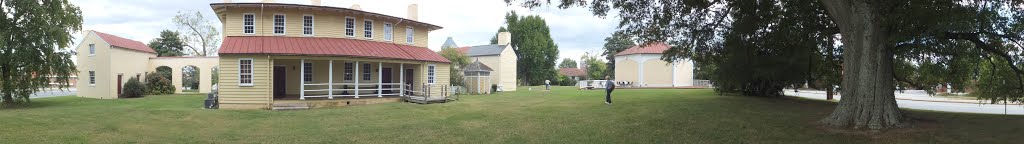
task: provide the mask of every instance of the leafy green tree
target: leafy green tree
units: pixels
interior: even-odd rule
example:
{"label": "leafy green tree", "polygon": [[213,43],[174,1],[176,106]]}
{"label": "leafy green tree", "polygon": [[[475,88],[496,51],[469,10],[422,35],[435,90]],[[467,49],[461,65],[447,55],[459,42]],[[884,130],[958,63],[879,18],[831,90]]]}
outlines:
{"label": "leafy green tree", "polygon": [[615,68],[615,55],[622,51],[623,51],[631,47],[636,46],[631,37],[622,31],[617,31],[611,35],[613,36],[608,37],[604,39],[605,43],[603,47],[603,51],[602,54],[607,61],[607,69],[606,73],[613,78],[616,76],[614,72]]}
{"label": "leafy green tree", "polygon": [[177,15],[173,19],[173,23],[177,25],[183,32],[182,39],[185,43],[185,47],[188,51],[188,55],[199,56],[205,56],[214,55],[218,52],[221,39],[220,31],[207,19],[198,11],[179,11]]}
{"label": "leafy green tree", "polygon": [[471,63],[468,56],[464,53],[460,52],[455,48],[442,48],[438,53],[442,56],[451,61],[450,74],[450,82],[454,85],[465,86],[465,77],[464,79],[462,68]]}
{"label": "leafy green tree", "polygon": [[577,62],[575,60],[567,58],[564,58],[559,65],[559,68],[578,68],[577,66]]}
{"label": "leafy green tree", "polygon": [[[650,0],[596,0],[560,0],[559,8],[586,6],[597,16],[606,16],[613,8],[620,18],[620,28],[642,43],[667,42],[673,46],[662,59],[669,60],[691,58],[698,63],[712,63],[715,70],[731,73],[720,73],[716,85],[726,84],[725,90],[736,89],[761,93],[773,91],[781,92],[779,85],[799,84],[815,77],[831,78],[836,75],[841,78],[842,99],[831,115],[820,121],[826,125],[857,128],[884,129],[903,126],[906,120],[905,114],[897,106],[893,92],[897,83],[905,84],[916,83],[923,89],[935,81],[956,85],[967,85],[966,77],[972,77],[976,74],[954,75],[977,69],[977,63],[984,62],[1007,69],[1008,76],[1018,80],[1004,83],[988,83],[1001,85],[1003,92],[994,92],[1022,97],[1017,90],[1024,89],[1024,71],[1019,68],[1022,62],[1021,34],[1024,28],[1024,2],[1016,0],[774,0],[747,1],[733,0],[665,2]],[[545,4],[543,0],[525,0],[522,6],[535,7]],[[789,71],[754,65],[758,63],[793,69]],[[1002,74],[977,74],[981,77],[996,77]],[[743,76],[739,71],[755,72],[753,76]],[[936,76],[951,76],[956,78],[941,79]],[[737,64],[756,67],[742,67],[726,64]],[[837,60],[841,63],[838,67],[831,62]],[[1007,63],[1000,63],[990,59],[1000,59]],[[734,75],[741,78],[725,78]],[[978,80],[996,80],[982,78]],[[979,57],[989,59],[982,61]]]}
{"label": "leafy green tree", "polygon": [[[517,70],[517,74],[526,85],[538,85],[543,84],[544,80],[551,80],[556,78],[558,72],[555,68],[559,51],[557,46],[551,37],[549,28],[544,19],[537,15],[521,16],[513,12],[509,12],[506,16],[507,31],[511,33],[511,44],[513,49],[517,54],[518,59]],[[496,39],[492,39],[494,43],[496,43]]]}
{"label": "leafy green tree", "polygon": [[182,87],[184,88],[188,88],[192,90],[198,90],[200,78],[199,73],[200,75],[200,70],[198,67],[189,65],[182,68]]}
{"label": "leafy green tree", "polygon": [[606,62],[602,61],[601,59],[594,55],[584,54],[581,59],[586,67],[587,76],[585,76],[589,79],[605,79],[605,76],[608,76],[607,71],[607,67]]}
{"label": "leafy green tree", "polygon": [[182,51],[185,44],[182,41],[178,32],[169,30],[164,30],[160,32],[160,37],[154,39],[149,42],[148,46],[154,49],[157,53],[157,57],[172,56],[181,56],[185,54]]}
{"label": "leafy green tree", "polygon": [[49,76],[55,77],[61,88],[66,88],[70,76],[78,71],[71,59],[74,54],[73,49],[68,48],[72,46],[73,32],[80,31],[82,23],[81,9],[64,0],[45,0],[41,1],[29,0],[18,0],[8,1],[0,0],[0,35],[4,36],[0,40],[0,100],[3,106],[12,106],[17,104],[30,102],[29,95],[50,86]]}

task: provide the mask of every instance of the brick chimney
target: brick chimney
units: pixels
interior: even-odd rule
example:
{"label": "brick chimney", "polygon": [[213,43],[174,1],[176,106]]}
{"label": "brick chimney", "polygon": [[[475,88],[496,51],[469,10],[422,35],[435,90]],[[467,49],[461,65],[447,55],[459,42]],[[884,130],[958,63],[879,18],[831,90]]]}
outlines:
{"label": "brick chimney", "polygon": [[360,5],[356,4],[354,4],[349,8],[351,9],[358,10],[362,10]]}
{"label": "brick chimney", "polygon": [[408,12],[407,19],[414,20],[414,21],[418,21],[418,5],[416,4],[412,4],[408,6]]}
{"label": "brick chimney", "polygon": [[321,4],[321,0],[311,0],[311,5],[313,5],[320,6]]}
{"label": "brick chimney", "polygon": [[511,33],[507,32],[499,32],[497,36],[497,44],[500,45],[509,45],[511,41]]}

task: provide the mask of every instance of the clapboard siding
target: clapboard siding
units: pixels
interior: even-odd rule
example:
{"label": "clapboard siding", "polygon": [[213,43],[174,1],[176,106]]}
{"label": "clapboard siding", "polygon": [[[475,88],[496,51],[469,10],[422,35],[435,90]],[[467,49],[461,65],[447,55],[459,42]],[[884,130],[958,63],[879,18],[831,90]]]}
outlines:
{"label": "clapboard siding", "polygon": [[[262,12],[257,8],[233,7],[219,13],[224,20],[224,32],[225,36],[274,36],[307,37],[302,32],[303,25],[302,16],[311,14],[314,18],[314,37],[352,38],[401,44],[406,44],[405,29],[410,26],[414,28],[414,46],[427,47],[428,43],[428,27],[420,25],[410,25],[408,21],[404,22],[399,22],[402,20],[378,18],[366,16],[362,12],[346,11],[342,12],[310,9],[298,9],[271,7],[267,7]],[[246,13],[251,13],[256,15],[255,26],[255,34],[244,34],[242,16]],[[286,31],[284,35],[273,34],[273,18],[275,14],[284,14],[286,22],[285,27]],[[350,37],[345,34],[345,17],[352,17],[356,19],[354,32],[356,36]],[[393,41],[384,41],[384,23],[390,23],[394,25]],[[369,20],[373,21],[373,34],[372,38],[368,38],[364,37],[364,20]]]}
{"label": "clapboard siding", "polygon": [[[271,91],[270,71],[269,67],[272,63],[266,55],[222,55],[220,58],[219,74],[220,73],[219,82],[219,95],[222,108],[229,109],[267,108],[271,102],[270,89]],[[240,58],[249,58],[253,59],[253,86],[239,86],[239,80],[238,76],[239,72],[238,65]]]}

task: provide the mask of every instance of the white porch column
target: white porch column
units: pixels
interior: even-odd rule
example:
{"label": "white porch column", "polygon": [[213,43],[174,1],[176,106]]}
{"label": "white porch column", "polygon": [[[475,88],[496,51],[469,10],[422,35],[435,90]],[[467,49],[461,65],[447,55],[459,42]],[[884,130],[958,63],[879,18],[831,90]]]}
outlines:
{"label": "white porch column", "polygon": [[383,89],[382,76],[383,72],[382,67],[382,62],[378,62],[378,86],[377,93],[378,97],[382,97],[383,96],[382,89]]}
{"label": "white porch column", "polygon": [[300,80],[299,78],[300,84],[300,100],[304,100],[305,99],[304,97],[305,95],[304,96],[305,89],[304,91],[305,84],[305,80],[304,82],[305,74],[304,76],[305,70],[305,64],[304,59],[301,59],[300,62]]}
{"label": "white porch column", "polygon": [[329,76],[328,87],[328,97],[329,99],[333,99],[333,81],[333,61],[335,60],[329,60],[329,67],[328,72]]}
{"label": "white porch column", "polygon": [[400,63],[400,81],[400,96],[405,96],[405,91],[404,93],[405,88],[404,77],[404,63]]}
{"label": "white porch column", "polygon": [[354,77],[355,85],[355,90],[354,92],[355,98],[359,98],[359,81],[361,80],[359,77],[360,74],[361,76],[361,72],[359,70],[360,64],[359,66],[359,61],[355,61],[354,64],[355,69],[353,73]]}
{"label": "white porch column", "polygon": [[644,77],[644,65],[643,61],[641,61],[638,66],[639,66],[638,73],[638,79],[639,83],[637,83],[638,85],[642,87],[645,86]]}
{"label": "white porch column", "polygon": [[676,87],[677,85],[677,78],[676,80],[677,76],[676,77],[677,73],[676,69],[678,63],[679,62],[673,62],[671,68],[670,66],[672,73],[671,75],[672,79],[672,87]]}

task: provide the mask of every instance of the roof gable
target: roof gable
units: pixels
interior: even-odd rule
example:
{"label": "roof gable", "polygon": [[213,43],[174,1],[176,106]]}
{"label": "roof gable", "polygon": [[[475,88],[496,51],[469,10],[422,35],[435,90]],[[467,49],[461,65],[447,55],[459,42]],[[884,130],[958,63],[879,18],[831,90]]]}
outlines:
{"label": "roof gable", "polygon": [[97,36],[103,41],[109,44],[113,47],[116,47],[131,50],[144,52],[149,53],[156,53],[152,48],[141,42],[132,40],[117,36],[109,34],[96,31],[90,31]]}
{"label": "roof gable", "polygon": [[670,48],[670,46],[664,43],[660,42],[656,43],[654,43],[644,47],[640,47],[643,45],[639,45],[631,47],[623,51],[616,54],[616,56],[635,54],[662,54],[662,53]]}

